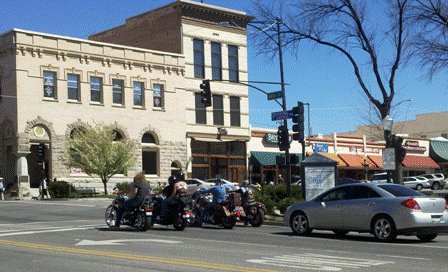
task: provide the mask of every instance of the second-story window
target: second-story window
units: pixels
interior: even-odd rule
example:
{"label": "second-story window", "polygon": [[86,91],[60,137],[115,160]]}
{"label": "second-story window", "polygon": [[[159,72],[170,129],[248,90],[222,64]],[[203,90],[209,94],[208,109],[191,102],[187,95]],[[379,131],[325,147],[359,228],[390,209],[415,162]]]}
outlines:
{"label": "second-story window", "polygon": [[238,82],[239,80],[239,72],[238,53],[238,47],[233,45],[228,45],[228,55],[229,75],[229,81]]}
{"label": "second-story window", "polygon": [[164,108],[164,85],[160,84],[153,84],[153,107],[158,108]]}
{"label": "second-story window", "polygon": [[70,100],[76,101],[80,101],[80,76],[77,74],[68,74],[67,77],[68,98]]}
{"label": "second-story window", "polygon": [[223,100],[223,96],[221,95],[214,95],[212,96],[213,102],[213,124],[216,125],[224,125],[224,117]]}
{"label": "second-story window", "polygon": [[52,98],[56,99],[57,86],[56,83],[56,74],[55,72],[45,71],[43,72],[44,82],[44,97],[48,98]]}
{"label": "second-story window", "polygon": [[221,80],[222,78],[222,68],[221,49],[221,45],[220,43],[212,42],[211,45],[211,52],[212,76],[212,80]]}
{"label": "second-story window", "polygon": [[135,81],[134,83],[133,81],[133,90],[134,102],[134,106],[138,106],[143,107],[144,105],[143,100],[144,102],[144,86],[143,82],[139,82]]}
{"label": "second-story window", "polygon": [[194,77],[197,78],[205,78],[205,73],[204,52],[204,40],[195,39],[193,40],[194,60]]}
{"label": "second-story window", "polygon": [[202,98],[201,94],[200,93],[196,93],[195,96],[195,108],[196,120],[196,124],[205,124],[207,123],[206,116],[206,109],[204,105],[201,100]]}
{"label": "second-story window", "polygon": [[118,104],[123,105],[124,99],[124,81],[122,80],[117,79],[113,79],[112,82],[113,101],[113,104]]}
{"label": "second-story window", "polygon": [[90,79],[90,84],[91,98],[91,102],[103,103],[102,102],[102,78],[98,77],[93,77],[93,75]]}
{"label": "second-story window", "polygon": [[240,98],[235,96],[231,96],[230,99],[230,116],[231,126],[233,126],[240,127],[241,125],[240,105]]}

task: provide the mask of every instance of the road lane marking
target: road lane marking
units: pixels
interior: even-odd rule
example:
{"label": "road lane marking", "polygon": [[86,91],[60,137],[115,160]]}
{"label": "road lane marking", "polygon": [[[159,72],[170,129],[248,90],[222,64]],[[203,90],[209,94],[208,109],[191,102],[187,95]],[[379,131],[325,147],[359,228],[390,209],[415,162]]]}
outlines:
{"label": "road lane marking", "polygon": [[75,244],[75,246],[95,246],[102,245],[100,246],[107,245],[123,245],[130,242],[151,242],[160,243],[175,244],[179,244],[184,242],[178,241],[169,240],[153,239],[121,239],[119,240],[82,240]]}
{"label": "road lane marking", "polygon": [[368,268],[372,266],[376,266],[390,264],[394,264],[394,262],[365,259],[345,257],[307,253],[302,254],[286,255],[270,257],[263,257],[259,259],[250,259],[246,262],[275,266],[309,270],[330,271],[340,271],[344,268],[358,269],[361,268]]}
{"label": "road lane marking", "polygon": [[159,263],[174,265],[185,267],[185,266],[202,268],[214,270],[244,272],[252,272],[255,270],[258,272],[277,272],[277,270],[263,269],[251,267],[246,267],[227,264],[207,262],[194,260],[171,258],[158,257],[154,256],[138,255],[121,252],[110,252],[66,247],[54,246],[46,244],[39,244],[5,240],[0,240],[0,245],[24,248],[55,252],[70,253],[85,255],[107,257],[115,259],[121,259]]}
{"label": "road lane marking", "polygon": [[[7,203],[14,203],[38,205],[46,205],[65,206],[84,207],[101,207],[101,205],[85,204],[67,203],[62,203],[59,201],[44,202],[40,202],[34,201],[36,202],[17,201],[7,201]],[[100,204],[104,204],[102,203],[97,203]]]}
{"label": "road lane marking", "polygon": [[87,226],[83,226],[68,228],[49,229],[33,231],[22,231],[6,233],[0,233],[0,237],[14,236],[25,235],[36,234],[43,233],[62,232],[78,230],[81,230],[94,229],[99,226],[97,225],[85,225]]}

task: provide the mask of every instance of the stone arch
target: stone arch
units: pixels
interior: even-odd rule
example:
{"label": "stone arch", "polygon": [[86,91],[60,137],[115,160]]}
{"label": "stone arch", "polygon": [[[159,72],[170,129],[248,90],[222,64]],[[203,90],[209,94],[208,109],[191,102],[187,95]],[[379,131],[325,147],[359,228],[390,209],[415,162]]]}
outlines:
{"label": "stone arch", "polygon": [[75,122],[67,125],[67,130],[66,128],[65,135],[66,137],[70,137],[73,130],[78,129],[85,129],[91,126],[88,123],[84,122],[79,119]]}
{"label": "stone arch", "polygon": [[122,138],[125,139],[129,140],[131,139],[128,132],[127,132],[126,128],[120,125],[116,122],[113,125],[112,123],[112,128],[117,132],[121,134]]}
{"label": "stone arch", "polygon": [[139,138],[138,139],[140,143],[142,143],[142,139],[144,135],[144,134],[149,133],[154,137],[155,143],[156,145],[160,145],[160,137],[159,139],[160,132],[159,130],[154,128],[150,125],[141,130],[139,134]]}
{"label": "stone arch", "polygon": [[24,131],[24,133],[28,139],[27,139],[29,143],[29,139],[30,135],[32,129],[37,126],[42,126],[46,131],[49,137],[50,142],[53,136],[54,137],[56,134],[52,123],[45,120],[38,116],[39,117],[35,119],[27,122],[27,125]]}

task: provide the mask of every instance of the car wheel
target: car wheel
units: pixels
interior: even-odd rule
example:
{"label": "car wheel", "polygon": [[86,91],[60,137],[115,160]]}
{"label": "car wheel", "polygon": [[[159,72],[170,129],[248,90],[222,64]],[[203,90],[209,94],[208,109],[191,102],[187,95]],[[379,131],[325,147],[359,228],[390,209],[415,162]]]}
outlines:
{"label": "car wheel", "polygon": [[383,215],[375,218],[372,225],[372,230],[373,234],[377,240],[383,242],[387,242],[395,240],[397,234],[395,225],[392,219],[388,216]]}
{"label": "car wheel", "polygon": [[428,242],[433,240],[439,235],[437,234],[429,234],[427,235],[417,235],[417,239],[418,237],[421,241]]}
{"label": "car wheel", "polygon": [[432,186],[432,189],[435,190],[440,190],[441,187],[439,182],[434,182]]}
{"label": "car wheel", "polygon": [[303,212],[295,212],[291,217],[290,221],[290,225],[292,230],[294,234],[299,235],[307,235],[311,233],[312,231],[309,226],[309,222],[307,217],[306,216]]}
{"label": "car wheel", "polygon": [[416,191],[417,190],[419,191],[423,189],[423,186],[420,184],[419,183],[416,187]]}

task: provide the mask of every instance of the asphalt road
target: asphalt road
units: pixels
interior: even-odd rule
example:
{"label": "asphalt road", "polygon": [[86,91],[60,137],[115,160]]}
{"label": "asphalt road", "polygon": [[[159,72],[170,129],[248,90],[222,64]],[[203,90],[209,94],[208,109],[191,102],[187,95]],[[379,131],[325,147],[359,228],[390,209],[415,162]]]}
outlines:
{"label": "asphalt road", "polygon": [[280,226],[263,226],[259,228],[245,227],[239,224],[232,230],[226,230],[212,226],[204,228],[188,228],[182,232],[178,232],[169,227],[155,225],[156,229],[145,232],[139,232],[125,227],[118,231],[112,231],[107,228],[103,220],[104,211],[109,202],[105,200],[75,200],[71,201],[0,201],[0,271],[147,271],[340,271],[446,271],[448,251],[448,235],[440,235],[434,242],[422,243],[417,238],[402,236],[394,243],[376,243],[370,235],[352,233],[340,239],[330,232],[315,232],[309,237],[293,236],[288,228]]}

